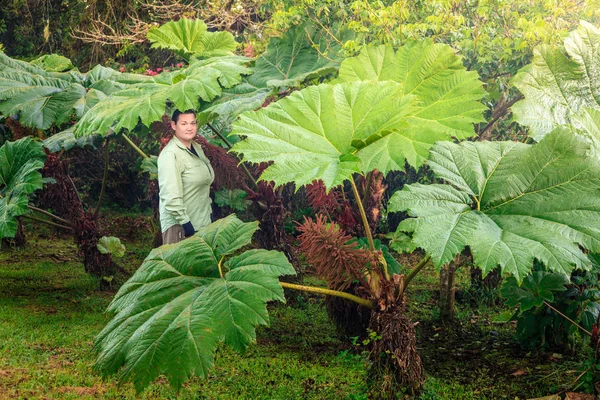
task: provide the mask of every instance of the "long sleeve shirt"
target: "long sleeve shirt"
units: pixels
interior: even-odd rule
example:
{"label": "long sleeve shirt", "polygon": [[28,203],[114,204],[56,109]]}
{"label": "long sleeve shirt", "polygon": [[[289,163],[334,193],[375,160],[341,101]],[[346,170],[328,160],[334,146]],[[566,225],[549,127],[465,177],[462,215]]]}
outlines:
{"label": "long sleeve shirt", "polygon": [[191,222],[195,231],[211,223],[211,210],[210,187],[214,179],[214,172],[209,161],[198,144],[192,143],[197,155],[193,154],[179,139],[173,137],[158,157],[158,171],[159,193],[160,197],[159,206],[161,228],[162,232],[175,225]]}

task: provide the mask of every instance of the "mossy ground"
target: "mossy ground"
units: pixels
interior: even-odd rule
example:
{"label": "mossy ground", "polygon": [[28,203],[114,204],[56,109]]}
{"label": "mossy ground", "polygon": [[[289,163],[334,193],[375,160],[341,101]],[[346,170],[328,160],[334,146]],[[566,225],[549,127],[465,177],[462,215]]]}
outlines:
{"label": "mossy ground", "polygon": [[[0,399],[93,399],[160,399],[178,397],[163,377],[137,397],[131,384],[119,385],[115,377],[103,381],[94,368],[93,338],[111,318],[103,313],[118,286],[118,278],[109,291],[99,291],[97,281],[86,274],[71,239],[53,231],[27,225],[28,243],[24,249],[0,248]],[[192,379],[179,394],[181,399],[366,399],[368,395],[365,351],[367,347],[359,340],[340,337],[329,322],[322,299],[315,296],[294,296],[288,305],[270,304],[271,328],[259,328],[257,343],[242,356],[223,346],[217,351],[216,366],[208,380]],[[436,319],[437,307],[433,293],[437,284],[434,271],[426,271],[416,282],[410,294],[409,314],[418,325],[419,348],[428,378],[419,399],[509,399],[538,397],[560,392],[576,378],[576,358],[551,353],[522,351],[512,338],[514,328],[511,324],[498,325],[491,322],[493,316],[502,312],[504,308],[474,304],[471,300],[458,304],[458,322],[449,328]],[[127,247],[127,254],[120,262],[126,270],[134,271],[151,248],[152,236],[141,224],[134,240],[121,239]],[[458,282],[464,285],[468,279],[461,275]],[[411,397],[398,393],[399,398]]]}

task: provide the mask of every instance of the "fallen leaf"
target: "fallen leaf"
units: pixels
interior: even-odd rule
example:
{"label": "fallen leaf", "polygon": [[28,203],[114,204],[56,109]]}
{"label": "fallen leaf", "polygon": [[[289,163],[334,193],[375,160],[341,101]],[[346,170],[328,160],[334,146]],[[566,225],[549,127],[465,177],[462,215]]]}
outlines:
{"label": "fallen leaf", "polygon": [[517,371],[511,374],[511,375],[516,377],[526,375],[528,374],[528,372],[524,370],[517,370]]}
{"label": "fallen leaf", "polygon": [[565,400],[596,400],[597,398],[596,396],[592,394],[588,394],[571,392],[567,392],[566,395]]}

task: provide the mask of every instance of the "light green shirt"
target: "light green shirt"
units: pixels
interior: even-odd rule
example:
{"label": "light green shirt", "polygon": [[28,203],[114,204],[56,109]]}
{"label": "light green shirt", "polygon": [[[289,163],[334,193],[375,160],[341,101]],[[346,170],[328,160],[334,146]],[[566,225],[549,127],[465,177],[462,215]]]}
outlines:
{"label": "light green shirt", "polygon": [[178,224],[182,225],[191,221],[195,231],[211,223],[211,210],[210,187],[214,179],[214,172],[209,161],[198,144],[192,143],[198,155],[194,155],[181,141],[174,136],[160,154],[158,158],[158,176],[160,201],[159,206],[161,231],[165,232],[168,228]]}

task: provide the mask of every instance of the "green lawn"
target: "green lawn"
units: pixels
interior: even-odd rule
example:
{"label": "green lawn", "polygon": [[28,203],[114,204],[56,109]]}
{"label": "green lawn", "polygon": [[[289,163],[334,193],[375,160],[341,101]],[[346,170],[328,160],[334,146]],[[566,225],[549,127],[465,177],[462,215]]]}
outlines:
{"label": "green lawn", "polygon": [[[110,316],[103,313],[115,291],[98,291],[96,281],[85,273],[71,239],[42,235],[30,239],[25,250],[2,248],[0,254],[0,399],[84,399],[88,398],[119,399],[139,398],[148,399],[177,398],[176,394],[162,377],[138,397],[131,383],[120,386],[114,376],[104,382],[94,368],[93,338],[109,320]],[[365,346],[340,336],[329,322],[322,298],[310,296],[294,298],[291,305],[275,304],[270,305],[271,327],[258,329],[258,345],[251,346],[245,355],[240,355],[225,347],[219,348],[214,369],[208,380],[192,379],[179,393],[181,399],[367,399]],[[459,310],[460,327],[448,332],[435,320],[436,304],[431,291],[436,286],[435,273],[429,270],[417,283],[411,295],[413,303],[410,310],[413,320],[418,321],[419,346],[428,376],[421,399],[509,399],[535,397],[555,393],[576,376],[568,362],[558,364],[544,355],[519,352],[511,341],[512,325],[495,326],[489,322],[491,315],[502,310],[490,308],[472,309],[463,305]],[[121,262],[128,271],[136,268],[150,248],[147,236],[131,244],[124,240],[128,253]],[[492,330],[500,332],[498,337],[489,335]]]}

